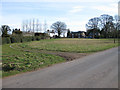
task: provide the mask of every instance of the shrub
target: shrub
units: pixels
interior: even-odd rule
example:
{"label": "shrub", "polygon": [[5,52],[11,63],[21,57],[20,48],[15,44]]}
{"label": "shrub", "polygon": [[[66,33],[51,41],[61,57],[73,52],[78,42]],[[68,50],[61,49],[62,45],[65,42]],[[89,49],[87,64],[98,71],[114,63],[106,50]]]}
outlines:
{"label": "shrub", "polygon": [[22,41],[22,39],[21,41],[22,37],[16,36],[11,36],[10,40],[11,38],[11,43],[18,43]]}
{"label": "shrub", "polygon": [[30,36],[26,36],[22,38],[23,43],[24,42],[27,42],[32,41],[32,37]]}
{"label": "shrub", "polygon": [[35,37],[37,41],[38,41],[42,38],[39,36],[37,36]]}
{"label": "shrub", "polygon": [[32,41],[35,41],[36,40],[35,36],[32,36]]}
{"label": "shrub", "polygon": [[11,43],[10,37],[2,37],[2,44],[7,44]]}
{"label": "shrub", "polygon": [[15,69],[15,65],[14,64],[10,64],[6,63],[2,65],[2,69],[3,71],[7,71],[14,70]]}
{"label": "shrub", "polygon": [[28,36],[14,35],[13,37],[13,35],[9,37],[2,37],[2,44],[16,43],[28,42],[32,41],[36,41],[37,40],[38,41],[42,39],[47,39],[48,36]]}

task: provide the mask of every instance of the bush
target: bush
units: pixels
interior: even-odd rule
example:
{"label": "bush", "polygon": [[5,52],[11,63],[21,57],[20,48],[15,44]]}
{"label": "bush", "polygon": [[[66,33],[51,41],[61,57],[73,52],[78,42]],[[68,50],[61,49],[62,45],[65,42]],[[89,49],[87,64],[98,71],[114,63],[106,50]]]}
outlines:
{"label": "bush", "polygon": [[15,64],[9,63],[4,63],[2,66],[2,70],[6,72],[9,71],[17,70],[20,71],[25,69],[25,67],[23,66],[18,65],[20,64],[14,63]]}
{"label": "bush", "polygon": [[13,36],[9,39],[11,39],[11,43],[17,43],[22,42],[22,37],[17,36]]}
{"label": "bush", "polygon": [[32,41],[32,37],[30,36],[26,36],[22,38],[23,43],[24,42],[27,42]]}
{"label": "bush", "polygon": [[6,63],[2,65],[2,69],[3,71],[7,71],[14,70],[15,69],[15,65],[14,64],[10,64]]}
{"label": "bush", "polygon": [[36,40],[35,36],[32,36],[32,41],[35,41]]}
{"label": "bush", "polygon": [[3,37],[2,40],[2,44],[7,44],[11,43],[10,37]]}
{"label": "bush", "polygon": [[38,42],[41,38],[40,36],[36,36],[35,38]]}
{"label": "bush", "polygon": [[4,37],[2,37],[2,44],[16,43],[28,42],[32,41],[36,41],[37,40],[38,41],[42,39],[47,39],[47,36],[21,36],[15,35],[17,36]]}

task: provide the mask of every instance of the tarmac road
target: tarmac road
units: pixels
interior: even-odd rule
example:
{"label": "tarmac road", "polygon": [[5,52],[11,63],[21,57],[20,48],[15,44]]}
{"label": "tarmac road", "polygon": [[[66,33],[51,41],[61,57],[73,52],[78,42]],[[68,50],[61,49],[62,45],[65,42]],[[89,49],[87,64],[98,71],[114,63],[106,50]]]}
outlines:
{"label": "tarmac road", "polygon": [[3,88],[118,88],[118,53],[120,54],[118,51],[118,48],[114,48],[104,51],[95,53],[85,57],[68,62],[63,63],[54,65],[50,67],[46,68],[31,72],[20,74],[15,76],[9,77],[3,79],[2,84]]}

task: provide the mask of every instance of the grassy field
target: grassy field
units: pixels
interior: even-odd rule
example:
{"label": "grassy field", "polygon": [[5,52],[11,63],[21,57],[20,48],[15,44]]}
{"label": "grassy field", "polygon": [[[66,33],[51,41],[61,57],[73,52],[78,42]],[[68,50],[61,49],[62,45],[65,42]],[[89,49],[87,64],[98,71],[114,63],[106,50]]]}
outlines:
{"label": "grassy field", "polygon": [[105,50],[110,48],[118,46],[118,42],[117,39],[115,44],[113,43],[113,39],[54,39],[50,40],[47,40],[35,41],[22,44],[18,45],[24,48],[27,47],[34,49],[43,50],[54,51],[69,52],[85,53],[89,53],[94,52]]}
{"label": "grassy field", "polygon": [[[113,41],[113,39],[52,39],[48,40],[44,40],[23,43],[7,44],[2,46],[2,66],[3,74],[2,72],[3,77],[12,75],[24,72],[35,70],[39,68],[49,66],[56,63],[64,62],[67,61],[63,58],[59,56],[48,54],[44,54],[39,50],[49,51],[66,52],[83,53],[88,53],[100,51],[108,49],[114,47],[118,46],[118,42],[114,44]],[[34,53],[32,50],[35,50]],[[28,50],[28,51],[24,51],[24,50]],[[11,44],[12,48],[10,46]],[[31,51],[29,51],[30,49]],[[37,52],[38,51],[40,52]]]}
{"label": "grassy field", "polygon": [[35,70],[42,67],[49,66],[56,63],[63,62],[65,61],[65,59],[61,57],[53,55],[38,53],[37,52],[35,53],[22,51],[17,49],[16,51],[15,49],[8,47],[10,46],[8,43],[7,45],[3,45],[2,48],[2,68],[3,72],[2,73],[3,77],[13,75],[18,73],[30,71]]}

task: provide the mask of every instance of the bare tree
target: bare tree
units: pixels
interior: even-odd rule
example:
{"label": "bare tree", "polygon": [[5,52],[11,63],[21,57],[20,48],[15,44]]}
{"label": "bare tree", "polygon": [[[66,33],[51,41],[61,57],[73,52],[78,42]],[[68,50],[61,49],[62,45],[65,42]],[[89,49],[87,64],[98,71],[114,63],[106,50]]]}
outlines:
{"label": "bare tree", "polygon": [[109,15],[105,14],[104,14],[100,16],[101,21],[101,25],[102,29],[105,34],[105,37],[108,38],[109,27],[110,25],[113,21],[113,17]]}
{"label": "bare tree", "polygon": [[39,27],[40,33],[42,30],[42,25],[43,24],[39,23]]}
{"label": "bare tree", "polygon": [[44,22],[43,27],[42,29],[42,25],[39,21],[39,19],[33,19],[35,18],[28,20],[24,20],[22,23],[22,27],[23,31],[28,32],[32,32],[34,37],[34,32],[38,31],[37,32],[44,30],[45,33],[47,30],[47,25],[46,21]]}
{"label": "bare tree", "polygon": [[67,36],[69,39],[70,35],[70,29],[68,29],[67,32]]}
{"label": "bare tree", "polygon": [[86,25],[87,30],[89,33],[92,32],[92,38],[96,37],[95,36],[95,33],[99,33],[97,32],[101,29],[99,28],[100,22],[100,18],[96,17],[95,18],[91,18]]}
{"label": "bare tree", "polygon": [[26,20],[25,27],[26,28],[26,32],[28,32],[28,20]]}
{"label": "bare tree", "polygon": [[58,32],[58,36],[59,38],[62,33],[63,33],[67,26],[64,22],[58,21],[54,23],[51,25],[51,27],[57,34]]}
{"label": "bare tree", "polygon": [[39,20],[37,18],[36,23],[36,29],[38,33],[39,30]]}
{"label": "bare tree", "polygon": [[33,35],[34,37],[34,33],[35,25],[35,19],[33,19],[32,24],[33,29],[32,33],[33,31]]}
{"label": "bare tree", "polygon": [[116,30],[120,30],[120,16],[116,15],[114,17],[114,21]]}
{"label": "bare tree", "polygon": [[45,33],[47,29],[47,24],[45,19],[44,23],[43,27],[44,25],[43,29]]}
{"label": "bare tree", "polygon": [[25,22],[23,20],[22,25],[22,30],[24,33],[25,29]]}
{"label": "bare tree", "polygon": [[120,26],[120,21],[119,23],[120,17],[120,16],[116,15],[114,17],[114,24],[113,28],[114,27],[113,29],[114,41],[115,44],[115,38],[118,38],[119,34]]}
{"label": "bare tree", "polygon": [[65,37],[65,33],[66,33],[68,29],[63,29],[63,37]]}
{"label": "bare tree", "polygon": [[32,23],[30,18],[29,25],[29,30],[31,33]]}

